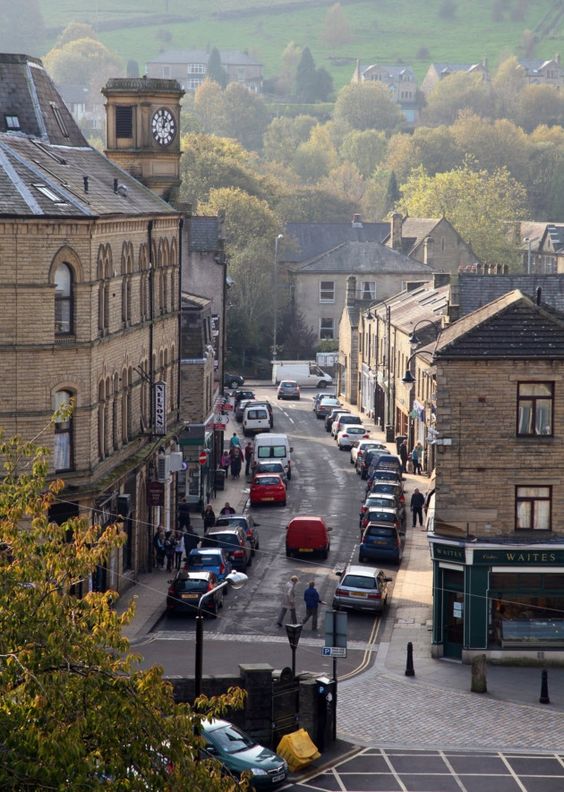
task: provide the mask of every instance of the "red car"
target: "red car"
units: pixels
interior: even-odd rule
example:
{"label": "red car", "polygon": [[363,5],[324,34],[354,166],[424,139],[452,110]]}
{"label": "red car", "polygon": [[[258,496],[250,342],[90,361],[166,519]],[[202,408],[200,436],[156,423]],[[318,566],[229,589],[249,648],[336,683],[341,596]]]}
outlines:
{"label": "red car", "polygon": [[250,489],[250,501],[252,506],[264,503],[278,503],[285,507],[286,503],[286,487],[283,482],[281,476],[277,474],[258,474],[253,477]]}

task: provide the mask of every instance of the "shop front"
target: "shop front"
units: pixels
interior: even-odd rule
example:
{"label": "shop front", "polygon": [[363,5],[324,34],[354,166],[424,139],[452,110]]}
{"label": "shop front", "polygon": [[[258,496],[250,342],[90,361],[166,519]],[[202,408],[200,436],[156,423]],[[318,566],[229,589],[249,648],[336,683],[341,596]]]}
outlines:
{"label": "shop front", "polygon": [[470,662],[474,655],[485,653],[490,659],[499,661],[515,659],[564,663],[564,541],[532,544],[457,541],[430,535],[433,565],[433,655]]}

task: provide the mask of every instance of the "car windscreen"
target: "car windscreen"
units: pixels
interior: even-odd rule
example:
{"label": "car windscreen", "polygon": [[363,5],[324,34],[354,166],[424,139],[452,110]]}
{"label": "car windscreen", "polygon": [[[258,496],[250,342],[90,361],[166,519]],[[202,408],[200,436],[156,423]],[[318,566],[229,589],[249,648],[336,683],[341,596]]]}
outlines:
{"label": "car windscreen", "polygon": [[366,501],[366,505],[370,510],[375,509],[379,507],[390,508],[394,508],[395,506],[394,499],[392,498],[371,497]]}
{"label": "car windscreen", "polygon": [[370,508],[367,514],[367,519],[370,521],[391,522],[395,522],[397,518],[396,514],[387,512],[381,511],[377,509]]}
{"label": "car windscreen", "polygon": [[246,414],[247,420],[268,419],[268,414],[266,409],[247,409]]}
{"label": "car windscreen", "polygon": [[258,451],[258,459],[267,458],[286,458],[286,447],[283,445],[279,446],[259,446]]}
{"label": "car windscreen", "polygon": [[351,425],[350,427],[346,427],[346,431],[350,434],[364,434],[366,430],[363,426],[359,426]]}
{"label": "car windscreen", "polygon": [[247,520],[243,517],[218,517],[215,524],[216,527],[233,526],[238,526],[246,530],[247,524]]}
{"label": "car windscreen", "polygon": [[261,477],[260,479],[255,480],[254,485],[257,486],[272,486],[280,484],[280,478],[277,476],[269,476],[265,477]]}
{"label": "car windscreen", "polygon": [[229,725],[228,727],[216,729],[212,732],[207,732],[205,736],[217,747],[221,750],[229,754],[233,754],[247,749],[253,747],[256,743],[247,735],[238,730],[235,726]]}
{"label": "car windscreen", "polygon": [[339,423],[344,424],[361,424],[361,418],[358,416],[349,415],[345,415],[340,418],[339,419]]}
{"label": "car windscreen", "polygon": [[365,537],[395,537],[395,531],[393,528],[389,528],[382,526],[369,526],[365,532]]}
{"label": "car windscreen", "polygon": [[376,581],[373,577],[369,577],[360,575],[347,574],[340,584],[349,588],[372,589],[376,588]]}
{"label": "car windscreen", "polygon": [[283,464],[278,462],[268,463],[264,463],[262,462],[257,464],[256,473],[263,473],[274,472],[282,474],[283,470]]}
{"label": "car windscreen", "polygon": [[188,578],[177,578],[174,582],[174,587],[177,592],[203,592],[207,591],[208,585],[208,581],[200,579],[195,580]]}
{"label": "car windscreen", "polygon": [[379,480],[397,480],[399,474],[395,471],[383,469],[376,469],[373,474],[374,475],[374,479]]}
{"label": "car windscreen", "polygon": [[379,492],[393,494],[397,494],[398,490],[397,484],[391,483],[382,482],[375,485],[372,491],[375,492]]}
{"label": "car windscreen", "polygon": [[201,567],[218,566],[222,561],[220,554],[202,554],[192,555],[191,553],[188,559],[188,563],[190,567]]}
{"label": "car windscreen", "polygon": [[203,540],[203,545],[205,546],[218,547],[238,545],[239,541],[238,537],[236,533],[217,533],[207,535]]}

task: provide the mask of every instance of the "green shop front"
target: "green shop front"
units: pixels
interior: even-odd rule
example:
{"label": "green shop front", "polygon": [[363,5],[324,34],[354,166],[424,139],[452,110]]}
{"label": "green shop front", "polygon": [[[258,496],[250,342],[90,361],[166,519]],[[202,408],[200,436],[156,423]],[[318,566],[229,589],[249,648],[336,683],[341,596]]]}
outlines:
{"label": "green shop front", "polygon": [[527,659],[544,662],[548,659],[564,664],[564,543],[526,544],[464,541],[429,535],[433,568],[433,655],[468,662],[477,654],[485,654],[493,660]]}

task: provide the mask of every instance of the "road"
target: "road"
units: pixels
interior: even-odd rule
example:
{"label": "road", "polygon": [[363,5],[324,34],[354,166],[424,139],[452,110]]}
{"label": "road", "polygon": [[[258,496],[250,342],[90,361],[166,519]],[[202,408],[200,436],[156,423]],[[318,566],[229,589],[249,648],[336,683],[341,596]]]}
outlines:
{"label": "road", "polygon": [[[208,673],[237,673],[239,662],[269,662],[276,667],[291,664],[286,632],[275,625],[284,586],[293,573],[298,575],[297,600],[299,617],[304,615],[303,590],[314,579],[322,599],[330,605],[337,580],[335,570],[343,567],[352,557],[357,558],[358,513],[364,487],[350,462],[350,453],[340,451],[312,410],[312,400],[315,390],[303,389],[301,401],[277,402],[274,386],[261,386],[255,390],[257,398],[268,398],[274,406],[274,431],[288,434],[293,448],[293,476],[288,489],[287,507],[265,506],[253,508],[253,516],[259,524],[260,547],[249,570],[249,581],[242,590],[228,592],[219,619],[206,621],[206,669]],[[167,674],[182,674],[192,665],[194,620],[164,615],[146,642],[135,647],[143,656],[146,665],[156,662],[163,665]],[[292,517],[299,513],[323,515],[331,528],[331,549],[328,561],[309,559],[287,559],[285,553],[285,526]],[[349,614],[349,657],[339,662],[339,676],[348,674],[368,659],[367,648],[376,639],[381,628],[380,619],[367,614]],[[308,624],[303,632],[297,658],[297,671],[329,672],[331,661],[321,657],[323,632],[313,633]],[[228,641],[234,644],[233,652],[215,652],[213,646],[217,641]],[[397,569],[384,567],[393,578]],[[322,629],[324,608],[320,609],[320,625]],[[235,424],[241,435],[240,424]]]}

